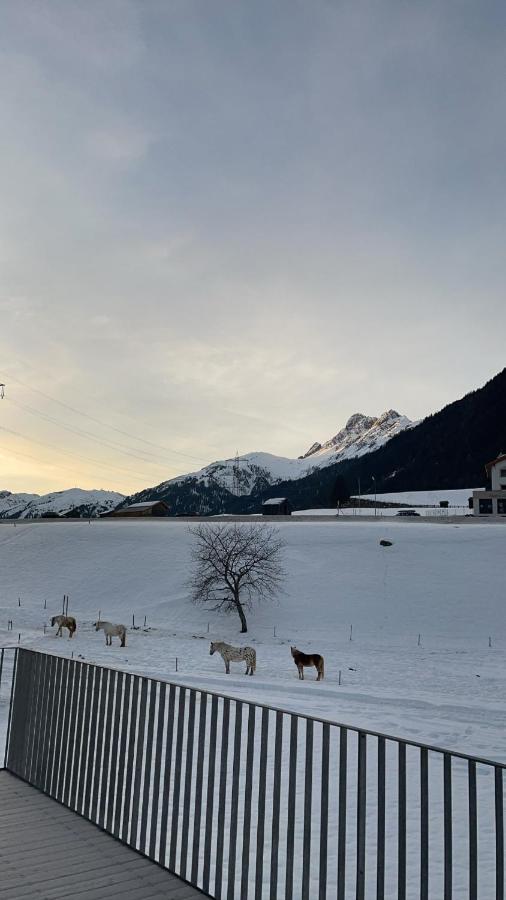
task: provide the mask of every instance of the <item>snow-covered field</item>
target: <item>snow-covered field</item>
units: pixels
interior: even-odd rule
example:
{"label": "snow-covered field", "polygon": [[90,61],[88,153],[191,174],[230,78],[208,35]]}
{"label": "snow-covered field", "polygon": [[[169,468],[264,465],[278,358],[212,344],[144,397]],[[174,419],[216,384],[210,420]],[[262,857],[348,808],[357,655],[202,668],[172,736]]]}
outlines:
{"label": "snow-covered field", "polygon": [[[247,642],[257,647],[258,669],[255,678],[245,678],[241,664],[232,665],[233,675],[225,676],[220,657],[209,655],[208,640],[222,637],[238,644],[245,642],[235,618],[221,617],[188,604],[185,587],[191,538],[187,524],[175,521],[108,521],[82,522],[34,522],[0,525],[0,643],[8,643],[21,634],[21,643],[155,675],[183,683],[461,751],[506,762],[505,712],[506,630],[504,622],[502,557],[506,535],[503,525],[383,522],[293,522],[278,524],[285,543],[286,592],[277,602],[252,611]],[[493,777],[479,768],[480,900],[494,897]],[[467,897],[466,765],[454,763],[454,896]],[[442,759],[431,754],[430,783],[431,857],[431,898],[442,896]],[[417,802],[419,762],[416,749],[407,748],[408,801],[408,898],[418,897],[419,817]],[[387,743],[387,895],[396,878],[396,746]],[[354,897],[357,738],[350,732],[347,897]],[[326,681],[316,683],[312,674],[300,683],[290,655],[290,643],[325,654]],[[305,726],[301,722],[298,741],[297,820],[295,831],[296,885],[300,876],[304,798]],[[129,631],[127,649],[106,646],[91,624],[101,610],[101,617],[142,627]],[[335,896],[337,807],[336,776],[329,784],[328,896]],[[53,630],[42,627],[61,607],[63,593],[70,595],[69,610],[80,625],[75,640],[55,639]],[[372,746],[368,769],[367,847],[375,848],[375,760]],[[280,879],[286,857],[287,821],[287,771],[283,770],[281,786]],[[313,794],[318,797],[322,747],[321,726],[314,725]],[[274,720],[271,716],[267,761],[267,798],[272,794]],[[263,899],[269,896],[270,829],[264,839]],[[366,898],[375,896],[375,858],[367,853]],[[338,731],[330,730],[330,772],[338,772]],[[318,894],[318,853],[311,854],[311,896]],[[258,790],[260,748],[258,731],[255,736],[253,792]],[[255,826],[253,822],[249,897],[254,895]],[[313,848],[319,843],[319,806],[312,810]],[[289,723],[283,732],[283,754],[289,755]],[[229,834],[230,804],[227,798],[224,833]],[[380,548],[379,539],[392,539],[393,547]],[[239,806],[238,853],[243,838]]]}
{"label": "snow-covered field", "polygon": [[[190,531],[184,523],[171,521],[107,522],[35,522],[0,525],[0,643],[7,644],[20,633],[22,643],[118,665],[269,702],[284,707],[506,761],[505,713],[506,641],[503,565],[506,531],[501,524],[430,525],[413,522],[348,523],[344,521],[279,524],[285,544],[286,594],[250,614],[247,642],[257,647],[258,665],[256,679],[245,680],[240,665],[227,677],[218,658],[209,656],[207,640],[221,638],[244,644],[237,620],[189,604],[185,582],[189,568]],[[299,682],[290,655],[290,643],[325,655],[326,673],[325,683]],[[100,611],[102,618],[143,626],[145,617],[148,630],[129,631],[127,649],[109,648],[91,626]],[[70,596],[69,610],[79,622],[75,640],[55,639],[52,630],[42,631],[52,614],[60,612],[63,593]],[[394,540],[392,548],[380,548],[380,537]],[[7,620],[13,620],[13,633],[7,632]]]}

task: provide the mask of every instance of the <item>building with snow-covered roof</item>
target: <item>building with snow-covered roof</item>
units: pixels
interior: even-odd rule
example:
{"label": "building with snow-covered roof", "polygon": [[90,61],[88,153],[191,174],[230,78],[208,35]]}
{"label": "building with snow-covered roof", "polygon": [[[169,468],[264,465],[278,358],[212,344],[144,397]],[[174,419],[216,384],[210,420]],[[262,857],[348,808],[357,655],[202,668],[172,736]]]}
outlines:
{"label": "building with snow-covered roof", "polygon": [[270,498],[262,502],[262,514],[270,516],[277,515],[291,515],[291,504],[287,498]]}
{"label": "building with snow-covered roof", "polygon": [[487,476],[490,480],[490,489],[485,490],[473,491],[473,510],[475,515],[506,515],[506,454],[500,453],[497,458],[486,464],[485,468]]}
{"label": "building with snow-covered roof", "polygon": [[139,502],[115,509],[110,512],[105,514],[105,517],[159,517],[168,516],[170,512],[168,505],[162,500]]}

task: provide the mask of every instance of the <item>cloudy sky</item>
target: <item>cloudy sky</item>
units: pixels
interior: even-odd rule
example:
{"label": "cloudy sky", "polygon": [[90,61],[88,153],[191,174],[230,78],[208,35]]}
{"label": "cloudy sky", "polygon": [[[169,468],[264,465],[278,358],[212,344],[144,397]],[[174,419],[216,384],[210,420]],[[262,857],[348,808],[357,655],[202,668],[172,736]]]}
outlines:
{"label": "cloudy sky", "polygon": [[391,407],[419,419],[485,382],[505,366],[506,7],[505,3],[306,0],[0,0],[0,380],[8,385],[0,409],[0,488],[42,492],[76,485],[134,491],[218,458],[257,449],[293,456],[335,433],[355,410],[375,414]]}

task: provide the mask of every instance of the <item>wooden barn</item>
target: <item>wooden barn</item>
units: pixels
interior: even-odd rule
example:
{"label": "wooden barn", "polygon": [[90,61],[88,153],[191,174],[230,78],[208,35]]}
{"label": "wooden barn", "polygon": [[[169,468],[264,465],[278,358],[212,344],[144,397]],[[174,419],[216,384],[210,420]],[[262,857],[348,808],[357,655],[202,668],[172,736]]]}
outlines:
{"label": "wooden barn", "polygon": [[266,500],[262,504],[262,515],[274,516],[277,515],[287,516],[291,515],[292,510],[290,502],[287,498],[271,498]]}
{"label": "wooden barn", "polygon": [[169,515],[169,506],[162,500],[139,502],[106,513],[104,517],[164,517]]}

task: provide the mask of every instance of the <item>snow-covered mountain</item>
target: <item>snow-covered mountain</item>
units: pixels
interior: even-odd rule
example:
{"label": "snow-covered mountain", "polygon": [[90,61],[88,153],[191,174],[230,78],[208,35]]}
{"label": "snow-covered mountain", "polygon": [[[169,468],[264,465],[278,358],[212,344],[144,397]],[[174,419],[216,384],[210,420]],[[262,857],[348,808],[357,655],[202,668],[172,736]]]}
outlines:
{"label": "snow-covered mountain", "polygon": [[370,417],[358,412],[351,416],[344,427],[333,437],[322,444],[314,443],[304,455],[304,459],[311,457],[314,464],[316,459],[322,460],[321,465],[333,463],[342,459],[364,455],[377,449],[401,431],[416,424],[405,416],[400,415],[397,411],[391,409],[376,417]]}
{"label": "snow-covered mountain", "polygon": [[315,442],[307,452],[297,458],[282,457],[263,452],[255,452],[214,462],[198,471],[174,478],[154,488],[136,495],[136,499],[144,499],[151,495],[162,496],[165,490],[176,485],[192,484],[197,491],[201,487],[219,487],[236,496],[255,494],[282,481],[298,479],[317,469],[376,450],[401,431],[414,425],[412,421],[394,410],[389,410],[376,418],[357,413],[350,417],[344,428],[333,437],[323,443]]}
{"label": "snow-covered mountain", "polygon": [[76,488],[42,495],[21,493],[14,494],[6,490],[0,492],[0,518],[39,518],[45,515],[55,514],[60,516],[71,515],[78,517],[93,517],[114,508],[124,499],[124,495],[114,491],[98,490],[84,490]]}

